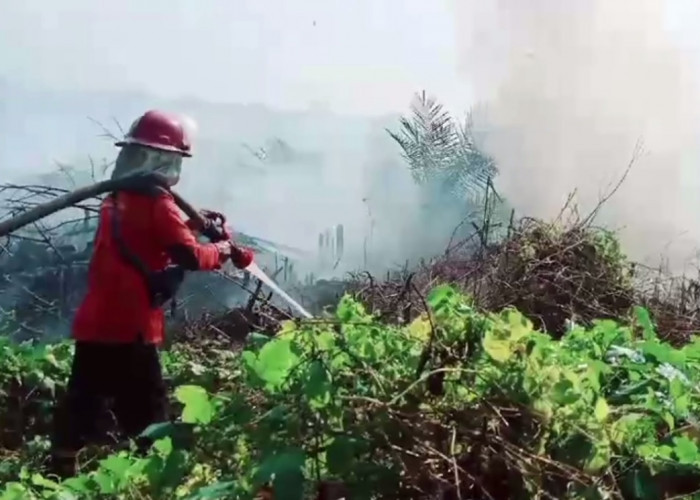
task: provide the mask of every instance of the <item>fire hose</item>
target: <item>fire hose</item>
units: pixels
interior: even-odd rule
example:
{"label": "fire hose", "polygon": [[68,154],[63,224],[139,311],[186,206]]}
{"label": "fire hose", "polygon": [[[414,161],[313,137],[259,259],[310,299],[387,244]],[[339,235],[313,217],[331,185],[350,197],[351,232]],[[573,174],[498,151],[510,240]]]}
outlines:
{"label": "fire hose", "polygon": [[[0,237],[6,236],[15,231],[38,220],[86,200],[112,191],[146,188],[155,185],[165,185],[165,178],[159,173],[143,173],[117,179],[103,181],[74,190],[45,203],[41,204],[5,221],[0,222]],[[190,218],[197,229],[202,230],[210,226],[205,216],[174,191],[170,191],[174,198],[176,205]],[[219,240],[210,232],[204,234],[212,241]],[[219,222],[223,225],[224,219]]]}
{"label": "fire hose", "polygon": [[[134,174],[122,178],[106,180],[74,190],[45,203],[36,206],[4,221],[0,221],[0,237],[5,236],[43,218],[92,198],[111,192],[122,190],[136,190],[149,188],[153,186],[165,186],[165,177],[159,173],[150,172]],[[211,240],[215,239],[212,234],[202,231],[211,225],[204,215],[179,195],[171,190],[176,205],[193,221],[193,225]],[[312,316],[280,288],[253,262],[246,270],[248,270],[276,292],[290,305],[308,319]],[[234,246],[234,251],[238,248]],[[223,219],[219,222],[224,223]]]}
{"label": "fire hose", "polygon": [[[112,191],[146,188],[155,185],[165,185],[165,178],[159,173],[140,173],[121,178],[106,180],[74,190],[45,203],[36,206],[4,221],[0,221],[0,237],[6,236],[13,232],[52,214],[87,200]],[[198,225],[207,225],[204,217],[179,195],[171,191],[179,208]]]}

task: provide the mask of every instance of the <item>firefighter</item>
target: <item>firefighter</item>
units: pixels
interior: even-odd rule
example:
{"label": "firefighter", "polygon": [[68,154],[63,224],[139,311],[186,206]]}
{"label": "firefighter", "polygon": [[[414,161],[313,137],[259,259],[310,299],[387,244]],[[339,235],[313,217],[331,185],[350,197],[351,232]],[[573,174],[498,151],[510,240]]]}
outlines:
{"label": "firefighter", "polygon": [[[124,434],[134,439],[152,423],[168,420],[166,388],[162,376],[158,350],[164,336],[164,303],[173,296],[184,275],[184,270],[201,271],[216,270],[229,259],[239,268],[246,268],[253,260],[252,252],[234,245],[228,230],[223,230],[222,241],[202,244],[197,241],[193,224],[182,219],[170,190],[179,180],[183,157],[191,157],[191,146],[185,126],[175,117],[153,109],[135,120],[123,140],[115,144],[121,148],[111,177],[116,178],[139,172],[157,172],[166,180],[163,184],[112,193],[102,202],[89,270],[87,293],[75,316],[72,329],[75,351],[66,394],[56,407],[52,440],[52,471],[63,478],[76,474],[78,451],[97,433],[96,424],[104,401],[113,400],[113,412]],[[211,219],[221,216],[212,212],[202,212]]]}

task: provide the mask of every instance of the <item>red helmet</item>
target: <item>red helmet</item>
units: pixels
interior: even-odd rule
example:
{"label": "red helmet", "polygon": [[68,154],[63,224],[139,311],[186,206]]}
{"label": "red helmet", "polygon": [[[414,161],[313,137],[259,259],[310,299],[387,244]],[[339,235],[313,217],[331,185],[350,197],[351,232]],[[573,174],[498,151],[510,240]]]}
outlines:
{"label": "red helmet", "polygon": [[123,140],[116,143],[116,146],[121,147],[130,144],[136,144],[164,151],[178,152],[186,157],[191,157],[191,144],[187,132],[180,121],[176,117],[157,110],[150,110],[134,121]]}

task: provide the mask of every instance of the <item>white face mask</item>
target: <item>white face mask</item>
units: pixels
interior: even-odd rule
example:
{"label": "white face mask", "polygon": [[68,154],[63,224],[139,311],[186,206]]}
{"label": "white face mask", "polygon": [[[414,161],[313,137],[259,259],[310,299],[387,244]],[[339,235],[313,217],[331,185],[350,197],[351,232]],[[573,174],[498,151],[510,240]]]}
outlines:
{"label": "white face mask", "polygon": [[146,172],[156,172],[165,176],[170,186],[176,185],[179,180],[182,166],[182,157],[179,153],[159,150],[138,145],[127,145],[122,148],[116,160],[114,169],[111,178],[114,179],[137,173]]}

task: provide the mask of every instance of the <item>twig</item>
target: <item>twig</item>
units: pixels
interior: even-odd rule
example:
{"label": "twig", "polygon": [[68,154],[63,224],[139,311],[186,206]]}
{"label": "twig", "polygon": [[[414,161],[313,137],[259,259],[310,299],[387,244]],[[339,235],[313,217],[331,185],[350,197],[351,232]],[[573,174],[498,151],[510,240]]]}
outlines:
{"label": "twig", "polygon": [[626,179],[631,169],[638,159],[643,149],[643,143],[642,139],[639,139],[636,144],[631,158],[623,174],[611,191],[601,199],[591,213],[582,220],[579,227],[587,227],[595,218],[603,205],[615,194]]}

